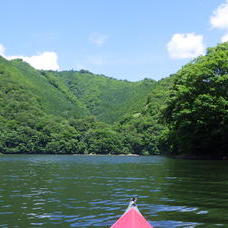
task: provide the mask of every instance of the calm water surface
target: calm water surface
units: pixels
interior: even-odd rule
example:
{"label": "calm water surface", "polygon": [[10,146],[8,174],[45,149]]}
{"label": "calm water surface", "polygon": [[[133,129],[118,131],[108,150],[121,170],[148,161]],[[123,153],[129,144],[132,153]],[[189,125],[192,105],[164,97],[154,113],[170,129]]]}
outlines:
{"label": "calm water surface", "polygon": [[161,157],[132,157],[98,156],[42,155],[1,155],[0,160],[0,227],[109,227],[124,212],[131,196],[138,196],[138,205],[143,215],[156,227],[228,227],[228,161],[203,161],[177,160]]}

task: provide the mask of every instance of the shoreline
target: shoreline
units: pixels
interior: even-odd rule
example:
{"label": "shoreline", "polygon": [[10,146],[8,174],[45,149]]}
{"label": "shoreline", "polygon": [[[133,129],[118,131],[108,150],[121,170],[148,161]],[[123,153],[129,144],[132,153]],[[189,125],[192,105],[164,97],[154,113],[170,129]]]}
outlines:
{"label": "shoreline", "polygon": [[144,155],[134,154],[128,153],[130,154],[79,154],[65,153],[67,154],[59,153],[0,153],[0,156],[9,155],[63,155],[82,156],[106,156],[125,157],[144,157],[159,156],[168,157],[166,158],[174,159],[193,160],[228,160],[228,156],[220,156],[222,157],[215,156],[217,157],[209,156],[204,156],[186,155],[175,155],[159,154],[152,155],[154,154],[148,155]]}
{"label": "shoreline", "polygon": [[130,156],[134,157],[143,156],[158,156],[156,155],[146,155],[130,154],[80,154],[74,153],[76,154],[70,153],[0,153],[0,157],[2,155],[64,155],[81,156]]}

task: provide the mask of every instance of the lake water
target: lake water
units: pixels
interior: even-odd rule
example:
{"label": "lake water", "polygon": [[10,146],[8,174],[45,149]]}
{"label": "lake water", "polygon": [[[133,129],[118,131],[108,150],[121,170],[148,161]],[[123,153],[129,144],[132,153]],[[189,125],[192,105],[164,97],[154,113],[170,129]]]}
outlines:
{"label": "lake water", "polygon": [[228,227],[228,161],[205,161],[177,160],[158,156],[150,157],[94,156],[50,155],[1,155],[0,160],[0,227],[48,227],[109,227],[124,212],[131,196],[138,196],[138,207],[149,222],[156,227]]}

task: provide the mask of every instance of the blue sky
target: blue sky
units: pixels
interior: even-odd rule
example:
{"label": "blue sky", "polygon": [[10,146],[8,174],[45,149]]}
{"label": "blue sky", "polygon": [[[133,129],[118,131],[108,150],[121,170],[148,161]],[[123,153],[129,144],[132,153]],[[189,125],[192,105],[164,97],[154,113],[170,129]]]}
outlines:
{"label": "blue sky", "polygon": [[70,69],[78,70],[82,68],[94,72],[121,79],[126,79],[132,81],[140,80],[146,77],[158,80],[175,72],[183,65],[200,54],[204,54],[206,47],[214,46],[222,40],[227,41],[225,35],[228,34],[228,1],[224,0],[161,0],[157,1],[151,0],[41,0],[37,1],[25,0],[9,0],[1,2],[0,27],[0,54],[9,59],[20,57],[37,68],[65,70]]}

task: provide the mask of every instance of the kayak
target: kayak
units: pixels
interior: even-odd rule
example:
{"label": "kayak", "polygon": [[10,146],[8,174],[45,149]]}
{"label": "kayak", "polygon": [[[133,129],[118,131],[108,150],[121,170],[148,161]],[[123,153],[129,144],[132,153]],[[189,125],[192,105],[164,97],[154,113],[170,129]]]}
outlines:
{"label": "kayak", "polygon": [[[140,212],[135,203],[135,200],[131,201],[129,206],[125,213],[110,227],[112,228],[153,228],[153,227],[143,216]],[[134,197],[133,199],[135,199]]]}

